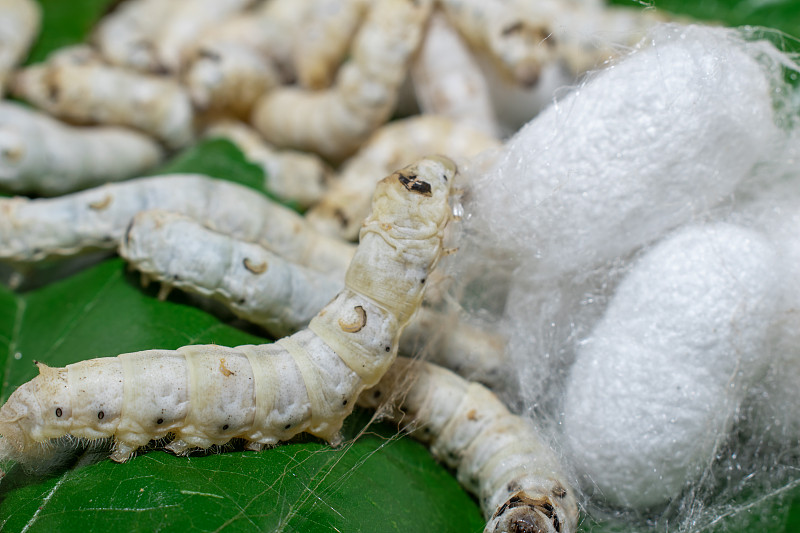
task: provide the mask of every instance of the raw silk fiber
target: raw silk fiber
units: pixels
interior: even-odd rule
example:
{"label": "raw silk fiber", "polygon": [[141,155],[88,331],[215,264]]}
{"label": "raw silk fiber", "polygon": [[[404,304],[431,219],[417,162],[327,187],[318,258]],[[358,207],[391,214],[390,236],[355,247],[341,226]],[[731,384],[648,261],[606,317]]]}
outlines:
{"label": "raw silk fiber", "polygon": [[[550,430],[552,439],[584,493],[584,503],[591,516],[623,520],[625,531],[638,527],[677,531],[698,531],[721,522],[739,528],[757,502],[774,503],[783,489],[800,480],[794,453],[777,454],[778,449],[797,451],[800,434],[800,318],[800,277],[800,169],[796,166],[793,90],[784,80],[797,72],[795,63],[754,30],[667,25],[658,28],[627,56],[594,73],[521,129],[499,153],[489,155],[467,167],[459,250],[447,265],[463,315],[506,333],[508,369],[506,400]],[[764,518],[772,528],[783,519],[773,514]]]}

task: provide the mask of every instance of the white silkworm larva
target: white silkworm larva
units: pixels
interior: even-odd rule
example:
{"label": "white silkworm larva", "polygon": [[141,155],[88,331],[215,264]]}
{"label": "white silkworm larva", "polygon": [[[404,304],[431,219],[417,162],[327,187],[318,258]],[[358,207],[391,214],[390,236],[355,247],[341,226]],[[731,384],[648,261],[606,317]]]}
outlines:
{"label": "white silkworm larva", "polygon": [[157,208],[182,213],[219,231],[250,242],[258,242],[290,261],[341,277],[355,252],[353,245],[320,234],[312,229],[299,214],[244,186],[195,174],[144,177],[107,185],[61,197],[32,200],[20,197],[0,199],[0,261],[25,264],[53,257],[74,255],[93,249],[115,249],[133,215],[141,211]]}
{"label": "white silkworm larva", "polygon": [[297,28],[308,16],[310,3],[291,0],[270,0],[255,8],[225,20],[204,32],[196,43],[194,56],[183,77],[195,105],[205,111],[229,113],[244,119],[249,118],[256,101],[267,91],[294,78],[293,51]]}
{"label": "white silkworm larva", "polygon": [[126,70],[96,62],[77,64],[65,61],[49,61],[23,69],[16,74],[11,87],[12,92],[51,114],[60,118],[78,123],[112,125],[133,127],[156,137],[170,147],[175,148],[189,144],[194,136],[194,114],[188,94],[175,80]]}
{"label": "white silkworm larva", "polygon": [[449,371],[431,364],[398,358],[377,386],[362,393],[358,404],[378,409],[385,400],[390,399],[398,403],[390,416],[411,427],[413,436],[430,443],[431,453],[454,470],[461,485],[477,496],[488,522],[484,533],[570,533],[576,531],[578,514],[575,491],[568,484],[557,456],[528,421],[511,413],[496,395],[480,384],[469,382]]}
{"label": "white silkworm larva", "polygon": [[168,72],[179,72],[193,52],[197,38],[203,31],[216,25],[252,4],[255,0],[169,0],[172,6],[167,19],[161,23],[156,33],[154,43],[160,63]]}
{"label": "white silkworm larva", "polygon": [[501,71],[521,85],[531,87],[537,84],[543,69],[549,64],[559,62],[564,64],[575,74],[582,73],[616,54],[618,44],[629,45],[637,42],[652,25],[665,18],[651,10],[636,10],[611,7],[596,3],[571,0],[543,0],[535,2],[520,0],[440,0],[440,4],[450,20],[474,49],[487,51]]}
{"label": "white silkworm larva", "polygon": [[348,49],[368,6],[366,0],[312,0],[310,11],[312,15],[297,31],[294,46],[294,62],[299,84],[306,88],[317,90],[330,86],[337,70]]}
{"label": "white silkworm larva", "polygon": [[467,46],[441,12],[435,12],[429,21],[423,42],[411,65],[411,75],[417,100],[423,113],[428,114],[442,115],[464,123],[492,137],[499,137],[500,129],[494,111],[488,85],[483,72]]}
{"label": "white silkworm larva", "polygon": [[86,361],[55,369],[39,363],[40,375],[17,389],[0,410],[0,428],[2,455],[26,464],[36,461],[47,448],[40,444],[67,434],[86,439],[114,438],[113,460],[122,461],[151,440],[175,435],[167,449],[180,454],[241,437],[255,450],[305,431],[336,444],[343,419],[351,412],[358,394],[366,387],[374,386],[395,359],[399,334],[422,300],[425,282],[440,257],[444,229],[450,218],[449,194],[455,175],[455,165],[444,158],[427,158],[386,178],[376,190],[373,212],[362,231],[360,244],[347,273],[345,287],[310,323],[309,328],[271,344],[230,348],[214,345],[187,346],[174,350],[152,350]]}
{"label": "white silkworm larva", "polygon": [[158,143],[142,133],[117,127],[74,127],[60,122],[46,115],[12,102],[0,102],[0,187],[16,193],[34,193],[42,195],[58,195],[108,182],[126,179],[140,174],[159,163],[163,156],[163,151]]}
{"label": "white silkworm larva", "polygon": [[116,9],[101,20],[92,34],[91,39],[106,60],[112,64],[144,72],[163,72],[164,68],[158,57],[155,44],[156,36],[160,28],[170,17],[176,3],[159,0],[125,0]]}
{"label": "white silkworm larva", "polygon": [[[532,17],[524,2],[497,0],[439,0],[439,4],[450,21],[474,49],[489,51],[498,66],[502,68],[504,73],[518,83],[527,86],[536,85],[543,65],[552,61],[555,54],[555,41],[549,38],[552,31],[550,24],[553,18],[540,13]],[[544,10],[542,4],[552,8],[553,2],[537,2],[536,9]]]}
{"label": "white silkworm larva", "polygon": [[336,235],[348,240],[355,240],[362,222],[369,212],[371,195],[376,182],[375,175],[384,175],[430,153],[440,153],[452,158],[470,157],[484,151],[501,147],[499,141],[479,131],[445,117],[430,115],[421,115],[391,122],[375,132],[353,157],[346,161],[338,179],[333,182],[329,190],[318,203],[307,214],[308,221],[321,232]]}
{"label": "white silkworm larva", "polygon": [[279,198],[294,202],[301,207],[308,207],[318,202],[327,190],[332,171],[316,154],[287,150],[278,150],[271,146],[254,130],[245,124],[232,121],[221,121],[213,124],[204,132],[207,137],[219,137],[227,139],[236,145],[243,153],[247,160],[261,167],[265,174],[265,187]]}
{"label": "white silkworm larva", "polygon": [[267,140],[279,146],[310,150],[332,160],[341,160],[354,152],[371,133],[388,119],[396,103],[399,88],[405,77],[408,64],[421,39],[423,28],[431,9],[431,0],[386,0],[372,4],[350,50],[350,59],[339,70],[334,84],[331,88],[320,91],[310,91],[298,88],[283,88],[274,90],[264,96],[256,105],[251,121]]}
{"label": "white silkworm larva", "polygon": [[307,326],[309,321],[342,289],[342,281],[292,263],[254,243],[245,242],[211,230],[186,216],[159,210],[139,212],[133,219],[121,241],[119,252],[147,280],[162,282],[161,298],[173,287],[216,299],[226,305],[236,315],[260,326],[277,338],[293,333]]}
{"label": "white silkworm larva", "polygon": [[256,50],[238,43],[220,42],[206,44],[198,48],[183,79],[189,93],[196,108],[204,112],[231,115],[245,119],[249,116],[257,100],[265,93],[281,84],[281,74],[270,59]]}
{"label": "white silkworm larva", "polygon": [[[153,280],[162,283],[160,297],[164,297],[173,288],[215,299],[227,307],[237,316],[262,327],[273,336],[279,337],[293,333],[306,326],[316,313],[335,296],[342,286],[341,280],[289,262],[256,244],[242,241],[216,232],[185,216],[158,210],[140,212],[133,219],[121,241],[119,252],[133,268],[141,272],[145,281]],[[431,361],[455,370],[462,375],[478,377],[483,383],[496,384],[502,375],[504,342],[502,338],[474,325],[454,320],[443,320],[439,314],[423,305],[409,323],[400,339],[400,354],[417,354],[423,345]]]}
{"label": "white silkworm larva", "polygon": [[409,355],[422,353],[427,361],[449,369],[461,376],[474,381],[478,381],[493,388],[501,387],[507,380],[509,361],[505,354],[505,337],[479,325],[460,320],[458,316],[449,316],[423,305],[403,332],[400,343],[400,353]]}
{"label": "white silkworm larva", "polygon": [[31,0],[0,0],[0,43],[3,43],[0,47],[0,98],[3,94],[9,73],[23,60],[39,31],[41,20],[41,8],[38,2]]}

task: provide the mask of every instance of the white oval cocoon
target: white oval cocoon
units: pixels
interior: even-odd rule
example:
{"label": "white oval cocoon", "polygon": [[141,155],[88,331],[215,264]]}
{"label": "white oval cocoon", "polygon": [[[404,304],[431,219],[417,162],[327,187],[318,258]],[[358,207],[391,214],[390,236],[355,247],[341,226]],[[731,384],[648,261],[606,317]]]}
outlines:
{"label": "white oval cocoon", "polygon": [[603,318],[580,347],[566,386],[563,429],[575,466],[609,503],[634,508],[649,508],[675,497],[709,465],[732,423],[732,416],[752,381],[762,376],[769,364],[768,329],[774,319],[779,293],[776,255],[770,243],[758,233],[742,227],[723,223],[683,228],[648,252],[633,268],[619,286]]}
{"label": "white oval cocoon", "polygon": [[470,175],[472,194],[464,198],[465,209],[478,246],[489,253],[515,256],[525,262],[526,272],[564,273],[619,256],[657,237],[726,198],[759,161],[767,157],[779,133],[773,121],[769,68],[754,59],[770,45],[744,42],[735,30],[694,26],[667,26],[658,29],[644,46],[615,65],[595,74],[587,83],[541,113],[507,142],[505,150],[487,172]]}

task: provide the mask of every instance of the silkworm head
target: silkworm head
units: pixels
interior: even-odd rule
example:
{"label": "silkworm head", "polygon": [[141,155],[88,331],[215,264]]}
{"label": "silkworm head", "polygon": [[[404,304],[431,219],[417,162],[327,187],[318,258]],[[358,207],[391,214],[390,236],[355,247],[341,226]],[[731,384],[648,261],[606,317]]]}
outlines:
{"label": "silkworm head", "polygon": [[443,156],[429,156],[390,175],[378,184],[373,201],[373,215],[379,215],[386,229],[396,228],[399,233],[405,228],[426,227],[429,231],[433,224],[437,231],[447,220],[450,211],[441,209],[442,204],[448,202],[451,189],[457,170],[453,161]]}
{"label": "silkworm head", "polygon": [[508,501],[499,508],[489,522],[485,531],[495,533],[563,533],[565,525],[559,515],[559,507],[555,506],[546,498],[531,498],[524,492],[520,491],[510,497]]}

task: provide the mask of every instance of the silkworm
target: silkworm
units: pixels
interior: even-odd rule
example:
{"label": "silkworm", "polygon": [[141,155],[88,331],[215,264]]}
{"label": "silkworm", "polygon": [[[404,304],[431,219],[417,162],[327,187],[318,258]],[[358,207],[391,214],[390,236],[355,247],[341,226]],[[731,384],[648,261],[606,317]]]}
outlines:
{"label": "silkworm", "polygon": [[287,150],[278,150],[262,139],[256,131],[242,123],[231,121],[221,121],[212,124],[205,132],[206,137],[221,137],[233,142],[243,153],[249,161],[261,167],[265,174],[265,188],[283,200],[294,202],[301,207],[308,207],[317,203],[327,190],[332,177],[332,171],[316,154]]}
{"label": "silkworm", "polygon": [[206,228],[194,220],[185,216],[158,210],[140,212],[133,219],[121,241],[119,253],[147,279],[162,282],[162,288],[175,288],[213,298],[222,302],[237,315],[264,328],[268,333],[277,338],[293,333],[307,326],[309,322],[340,290],[344,281],[292,263],[259,245],[239,240]]}
{"label": "silkworm", "polygon": [[312,0],[309,9],[311,16],[298,28],[294,45],[293,54],[298,83],[303,87],[314,90],[324,89],[330,85],[339,66],[346,54],[368,7],[366,0]]}
{"label": "silkworm", "polygon": [[175,3],[158,0],[126,0],[107,16],[103,17],[92,33],[91,40],[108,62],[115,65],[143,72],[161,72],[165,70],[158,56],[155,43],[159,29],[171,16]]}
{"label": "silkworm", "polygon": [[457,122],[462,122],[491,137],[499,138],[500,129],[494,111],[488,85],[484,75],[472,53],[462,39],[441,12],[437,11],[431,16],[422,45],[412,62],[410,71],[416,97],[423,114],[443,115]]}
{"label": "silkworm", "polygon": [[[550,39],[552,18],[546,16],[529,16],[531,10],[523,2],[496,0],[483,1],[463,0],[440,0],[439,4],[450,21],[474,49],[488,50],[506,75],[522,85],[531,86],[537,83],[543,65],[553,61],[555,40]],[[554,2],[544,2],[552,10]]]}
{"label": "silkworm", "polygon": [[761,377],[771,362],[767,343],[770,324],[774,323],[781,284],[777,274],[776,248],[759,232],[727,223],[684,227],[655,246],[637,262],[618,287],[604,315],[587,339],[582,341],[566,385],[563,421],[564,440],[576,465],[609,503],[636,509],[655,507],[677,497],[683,488],[704,473],[733,422],[734,413],[748,389]]}
{"label": "silkworm", "polygon": [[249,116],[257,100],[265,93],[281,84],[283,79],[272,61],[254,49],[240,44],[221,41],[199,47],[191,60],[188,70],[182,78],[195,106],[207,114],[230,115],[245,119]]}
{"label": "silkworm", "polygon": [[[317,312],[337,294],[343,281],[292,263],[256,244],[247,242],[216,232],[185,216],[158,210],[140,212],[133,218],[120,242],[119,252],[133,268],[141,272],[145,282],[156,281],[162,284],[159,296],[164,298],[172,288],[212,298],[221,303],[239,317],[263,328],[275,338],[293,333],[305,327]],[[406,327],[400,339],[400,354],[417,354],[423,347],[429,360],[456,370],[459,374],[476,377],[485,383],[497,384],[504,375],[503,337],[477,325],[459,321],[455,315],[447,317],[423,305]],[[364,316],[357,312],[352,323],[343,325],[343,329],[360,327]]]}
{"label": "silkworm", "polygon": [[431,0],[388,0],[371,4],[365,20],[355,37],[350,53],[351,59],[339,69],[333,86],[327,90],[313,91],[290,87],[273,90],[258,101],[250,120],[268,141],[278,146],[314,151],[329,159],[339,161],[349,155],[379,126],[388,120],[397,99],[398,90],[405,76],[408,64],[421,39],[423,28],[431,9]]}
{"label": "silkworm", "polygon": [[194,136],[194,114],[188,94],[175,80],[131,71],[118,67],[110,66],[97,61],[80,64],[66,61],[48,61],[17,71],[11,87],[11,92],[54,116],[76,123],[126,126],[138,129],[155,137],[171,148],[181,147],[190,143]]}
{"label": "silkworm", "polygon": [[[664,16],[649,10],[637,10],[609,7],[599,3],[550,0],[535,2],[495,0],[438,0],[443,11],[473,49],[488,52],[495,66],[508,78],[525,87],[535,86],[539,81],[543,70],[548,64],[561,63],[576,75],[596,66],[603,60],[616,55],[615,46],[635,44],[656,22],[665,20]],[[597,36],[601,34],[607,43],[603,46],[599,46]]]}
{"label": "silkworm", "polygon": [[108,182],[121,180],[139,175],[162,160],[164,152],[156,141],[136,131],[115,127],[74,127],[16,103],[0,101],[0,187],[13,192],[46,195],[58,195]]}
{"label": "silkworm", "polygon": [[320,232],[337,235],[348,240],[355,239],[362,222],[369,212],[370,198],[376,182],[375,176],[385,174],[403,166],[429,153],[441,153],[453,158],[473,156],[481,152],[500,147],[500,141],[466,125],[459,124],[448,118],[434,115],[420,115],[392,122],[377,130],[352,158],[345,162],[339,176],[319,202],[307,214],[308,221]]}
{"label": "silkworm", "polygon": [[294,45],[297,29],[308,16],[312,6],[307,2],[298,2],[291,0],[272,0],[245,12],[222,21],[199,36],[194,49],[194,53],[182,77],[196,106],[206,112],[232,114],[242,119],[248,119],[256,102],[266,92],[295,78]]}
{"label": "silkworm", "polygon": [[362,393],[358,404],[379,409],[388,399],[394,406],[387,415],[412,429],[413,437],[429,443],[432,455],[456,471],[456,475],[461,485],[477,496],[487,521],[485,533],[528,532],[568,533],[576,531],[578,515],[576,493],[567,482],[558,457],[529,421],[511,413],[496,395],[480,384],[469,382],[449,371],[431,364],[398,358],[377,386]]}
{"label": "silkworm", "polygon": [[473,381],[478,381],[497,390],[507,382],[510,362],[505,354],[505,337],[498,332],[479,324],[465,320],[453,313],[445,313],[423,305],[405,329],[400,341],[400,353],[408,355],[423,354],[426,360],[453,371],[459,375]]}
{"label": "silkworm", "polygon": [[[399,333],[422,301],[424,284],[419,282],[435,267],[442,249],[443,230],[450,218],[449,192],[455,177],[455,165],[444,158],[427,158],[384,179],[376,190],[373,212],[362,231],[360,244],[346,275],[345,287],[311,322],[308,328],[273,344],[230,348],[213,345],[187,346],[174,350],[151,350],[86,361],[55,369],[39,363],[40,375],[17,389],[0,410],[0,428],[2,455],[24,463],[34,461],[45,452],[42,443],[68,434],[78,438],[95,439],[114,436],[113,461],[124,461],[150,440],[176,435],[166,448],[178,455],[240,437],[255,449],[307,432],[336,444],[343,419],[351,412],[359,392],[377,382],[395,358]],[[363,311],[362,328],[345,332],[339,322],[348,323]]]}
{"label": "silkworm", "polygon": [[185,67],[186,62],[193,52],[197,37],[205,30],[214,26],[236,14],[252,4],[255,0],[171,0],[173,5],[168,17],[160,26],[154,42],[161,65],[169,72],[178,73]]}
{"label": "silkworm", "polygon": [[0,41],[1,45],[0,50],[0,98],[3,95],[9,73],[24,59],[39,31],[41,20],[41,8],[38,2],[31,0],[1,0],[0,5]]}
{"label": "silkworm", "polygon": [[221,232],[252,242],[259,242],[288,260],[322,271],[341,278],[354,253],[353,245],[317,233],[295,212],[244,186],[195,174],[179,174],[134,179],[126,182],[105,185],[70,195],[49,199],[0,198],[0,261],[25,264],[53,257],[74,255],[93,249],[115,249],[133,215],[141,211],[157,208],[182,213],[204,223]]}

